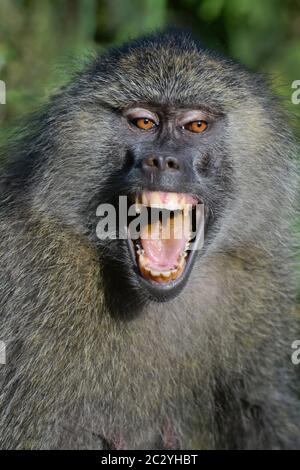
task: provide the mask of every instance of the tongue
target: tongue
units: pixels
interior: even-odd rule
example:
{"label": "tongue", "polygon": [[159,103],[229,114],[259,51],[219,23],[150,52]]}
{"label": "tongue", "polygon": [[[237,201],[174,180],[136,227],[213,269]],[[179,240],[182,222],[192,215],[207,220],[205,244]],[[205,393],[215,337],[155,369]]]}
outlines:
{"label": "tongue", "polygon": [[180,217],[181,220],[182,215],[180,214],[171,219],[169,219],[166,225],[162,226],[161,222],[159,221],[143,227],[141,233],[141,243],[145,253],[149,266],[158,270],[164,270],[173,269],[178,263],[179,257],[183,252],[188,238],[184,232],[182,224],[174,224],[175,218]]}

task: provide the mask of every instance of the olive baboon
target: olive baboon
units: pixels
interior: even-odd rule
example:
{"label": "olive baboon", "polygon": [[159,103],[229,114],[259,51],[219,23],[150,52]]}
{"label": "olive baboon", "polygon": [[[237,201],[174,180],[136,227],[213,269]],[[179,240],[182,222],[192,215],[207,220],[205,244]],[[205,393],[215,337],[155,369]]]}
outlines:
{"label": "olive baboon", "polygon": [[[168,32],[139,39],[98,57],[55,96],[29,123],[22,137],[11,147],[1,181],[0,339],[6,343],[7,364],[1,367],[0,440],[1,448],[98,448],[227,448],[296,448],[299,444],[299,404],[295,395],[290,349],[298,328],[291,312],[293,293],[289,224],[294,215],[295,166],[293,162],[296,151],[286,118],[260,75],[252,74],[237,64],[206,49],[187,33]],[[98,238],[96,234],[98,204],[103,203],[117,205],[119,196],[126,196],[145,207],[157,204],[159,209],[170,211],[170,222],[182,211],[182,202],[204,203],[205,237],[203,249],[190,251],[187,238],[151,241]]]}

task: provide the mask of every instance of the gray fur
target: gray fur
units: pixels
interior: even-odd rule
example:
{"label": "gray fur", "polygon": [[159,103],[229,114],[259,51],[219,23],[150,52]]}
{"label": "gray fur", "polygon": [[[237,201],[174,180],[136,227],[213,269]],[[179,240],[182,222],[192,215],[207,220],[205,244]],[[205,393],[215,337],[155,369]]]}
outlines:
{"label": "gray fur", "polygon": [[[248,72],[240,66],[205,49],[188,36],[171,33],[142,39],[98,58],[50,101],[38,117],[29,123],[26,135],[14,147],[3,176],[0,219],[0,339],[7,343],[7,365],[0,367],[0,447],[7,449],[103,448],[107,446],[121,448],[179,447],[184,448],[299,448],[299,403],[292,389],[297,369],[290,362],[291,344],[297,338],[298,324],[292,314],[294,297],[289,228],[295,212],[295,146],[284,116],[261,77]],[[156,303],[139,296],[138,288],[132,280],[132,290],[139,298],[134,316],[127,315],[134,300],[124,298],[124,315],[115,315],[105,292],[104,259],[117,257],[113,247],[98,246],[88,227],[86,212],[92,199],[100,203],[108,198],[107,181],[123,166],[125,149],[116,124],[115,111],[135,103],[152,101],[169,105],[192,105],[196,102],[220,109],[227,117],[225,144],[218,149],[220,160],[225,152],[233,170],[228,176],[234,190],[229,195],[205,251],[197,260],[187,285],[179,296],[167,303]],[[116,293],[122,282],[122,278],[115,281]],[[170,429],[172,443],[165,438]]]}

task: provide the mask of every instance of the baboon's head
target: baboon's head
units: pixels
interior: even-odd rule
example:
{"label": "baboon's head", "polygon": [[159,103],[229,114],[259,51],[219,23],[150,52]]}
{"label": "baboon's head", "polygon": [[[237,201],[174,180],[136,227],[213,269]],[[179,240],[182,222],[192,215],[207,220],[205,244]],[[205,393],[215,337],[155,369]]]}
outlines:
{"label": "baboon's head", "polygon": [[[48,212],[85,235],[98,249],[104,268],[104,279],[111,279],[121,290],[132,291],[137,298],[150,298],[162,301],[178,295],[187,282],[195,261],[201,266],[201,258],[222,243],[229,245],[260,236],[257,230],[278,194],[278,188],[272,191],[268,173],[280,170],[278,163],[279,138],[276,129],[279,123],[281,135],[285,126],[272,109],[261,78],[245,71],[242,67],[207,50],[187,34],[171,34],[147,37],[114,50],[98,58],[54,99],[43,119],[42,151],[46,161],[35,174],[40,188],[35,197],[35,205],[39,210]],[[100,204],[112,204],[116,209],[118,223],[106,227],[111,236],[116,235],[117,239],[103,239],[101,235],[101,217],[113,216],[108,207],[96,210]],[[119,209],[119,196],[127,196],[127,206],[134,204],[137,211],[122,219]],[[204,224],[205,228],[204,247],[191,251],[191,241],[198,243]],[[151,212],[154,219],[142,219],[139,227],[136,218]],[[138,236],[132,236],[132,227],[140,228]],[[121,230],[128,235],[128,239],[118,239]],[[180,220],[184,222],[184,230],[180,230]]]}

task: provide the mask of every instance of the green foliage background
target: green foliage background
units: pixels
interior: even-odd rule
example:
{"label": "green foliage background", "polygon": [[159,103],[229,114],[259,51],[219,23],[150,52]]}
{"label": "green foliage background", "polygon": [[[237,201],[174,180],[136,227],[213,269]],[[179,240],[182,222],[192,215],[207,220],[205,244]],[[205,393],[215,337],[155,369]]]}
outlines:
{"label": "green foliage background", "polygon": [[[300,78],[300,0],[101,0],[0,0],[0,78],[7,83],[7,106],[0,106],[0,125],[2,130],[10,126],[13,119],[32,109],[36,103],[40,101],[56,86],[63,81],[67,72],[77,66],[78,58],[86,55],[86,51],[104,48],[111,44],[118,43],[146,32],[168,25],[174,25],[190,29],[200,36],[206,44],[222,51],[237,59],[250,68],[272,74],[275,88],[290,102],[292,81]],[[291,112],[300,116],[300,105],[294,106]]]}
{"label": "green foliage background", "polygon": [[7,93],[7,105],[0,105],[0,135],[5,136],[12,127],[16,119],[33,110],[36,105],[44,100],[53,88],[60,85],[72,70],[76,69],[89,51],[99,50],[146,32],[161,28],[167,25],[188,28],[201,37],[204,43],[225,53],[240,61],[251,69],[261,71],[272,75],[274,88],[284,99],[293,121],[296,133],[300,133],[300,105],[292,105],[291,100],[292,89],[291,85],[294,80],[300,80],[300,0],[83,0],[0,0],[0,80],[6,81]]}

